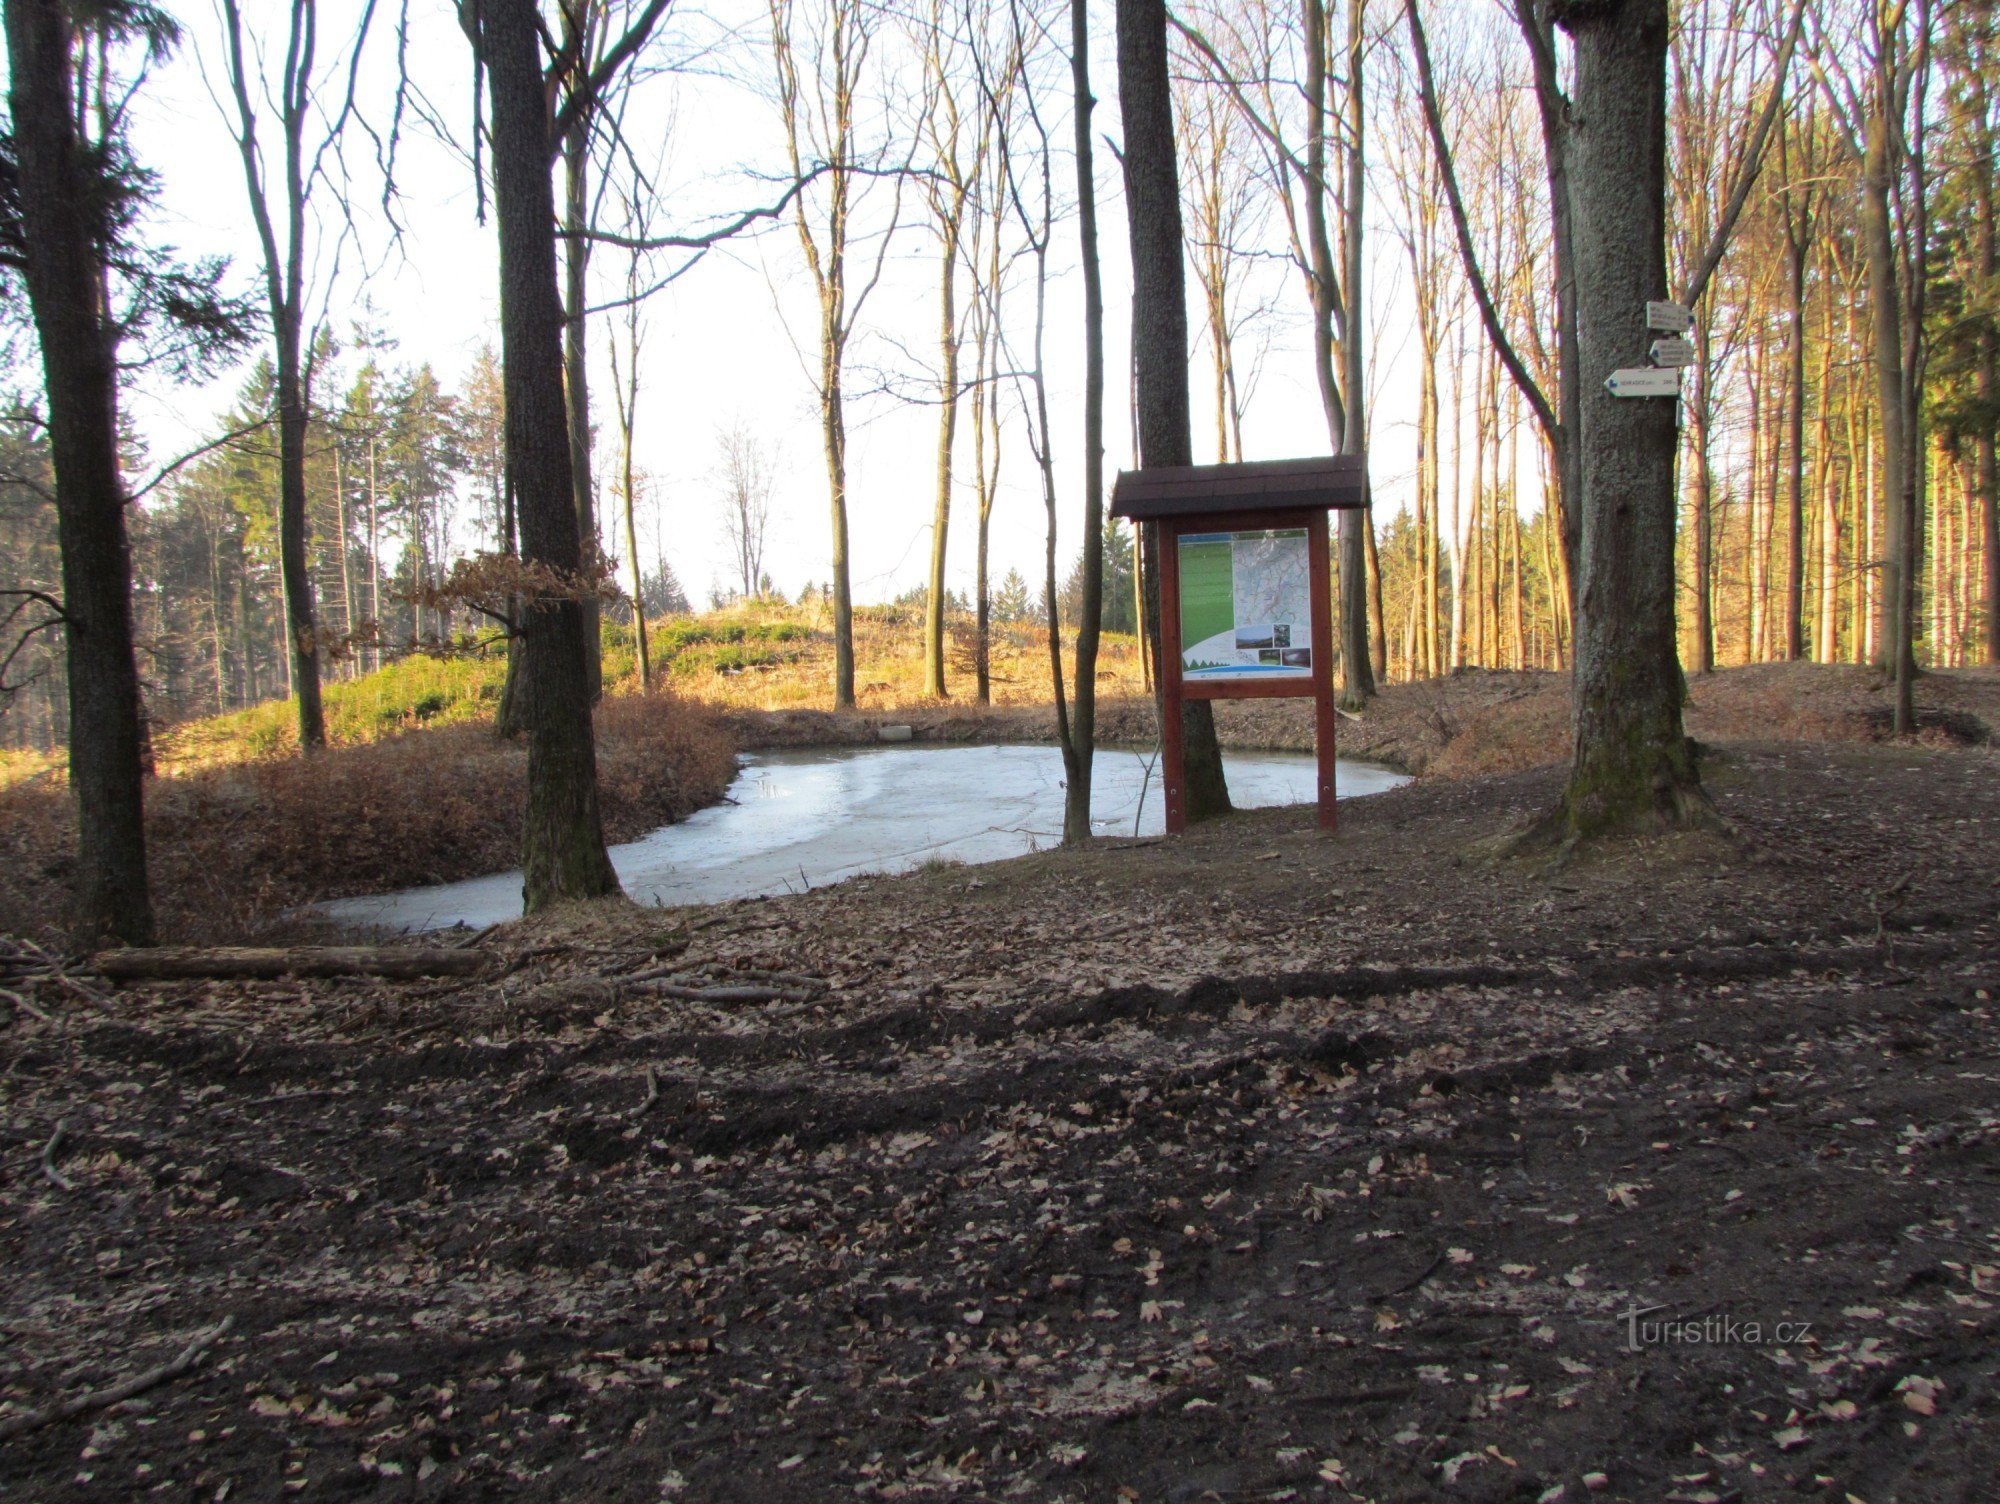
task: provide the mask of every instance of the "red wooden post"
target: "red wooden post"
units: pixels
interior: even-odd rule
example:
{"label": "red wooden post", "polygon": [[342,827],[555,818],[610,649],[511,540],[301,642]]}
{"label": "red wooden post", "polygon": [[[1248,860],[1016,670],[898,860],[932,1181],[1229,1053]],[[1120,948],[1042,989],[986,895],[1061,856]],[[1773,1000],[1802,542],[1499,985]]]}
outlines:
{"label": "red wooden post", "polygon": [[1182,713],[1183,696],[1178,547],[1179,523],[1164,520],[1159,523],[1159,589],[1161,608],[1161,661],[1155,666],[1160,678],[1162,705],[1162,765],[1166,831],[1174,835],[1184,831],[1186,822],[1185,777]]}
{"label": "red wooden post", "polygon": [[1317,789],[1318,825],[1328,833],[1337,830],[1336,749],[1337,714],[1332,672],[1332,623],[1328,513],[1316,510],[1308,519],[1308,546],[1310,555],[1311,645],[1316,728]]}

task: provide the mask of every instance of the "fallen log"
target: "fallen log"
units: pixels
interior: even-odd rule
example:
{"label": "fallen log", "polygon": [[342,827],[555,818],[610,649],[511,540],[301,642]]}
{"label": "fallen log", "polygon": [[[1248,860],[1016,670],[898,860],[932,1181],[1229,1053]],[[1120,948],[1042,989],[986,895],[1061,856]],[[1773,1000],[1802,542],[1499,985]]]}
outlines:
{"label": "fallen log", "polygon": [[95,957],[95,968],[114,982],[149,980],[256,979],[357,976],[396,979],[475,974],[492,960],[490,952],[456,948],[401,946],[361,947],[298,946],[274,948],[234,947],[158,947],[105,950]]}

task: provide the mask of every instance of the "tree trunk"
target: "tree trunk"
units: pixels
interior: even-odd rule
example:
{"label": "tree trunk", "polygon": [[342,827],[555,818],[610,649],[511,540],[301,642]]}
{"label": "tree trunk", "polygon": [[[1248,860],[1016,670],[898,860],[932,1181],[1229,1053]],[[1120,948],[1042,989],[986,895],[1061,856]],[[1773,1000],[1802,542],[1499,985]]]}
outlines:
{"label": "tree trunk", "polygon": [[1571,7],[1562,17],[1575,51],[1575,115],[1569,134],[1579,365],[1582,513],[1575,627],[1574,760],[1560,815],[1560,832],[1568,842],[1638,825],[1679,825],[1712,819],[1680,715],[1685,688],[1676,651],[1674,564],[1676,416],[1672,399],[1612,397],[1604,384],[1616,368],[1635,363],[1647,340],[1643,305],[1668,296],[1665,243],[1667,0],[1604,0]]}
{"label": "tree trunk", "polygon": [[70,745],[69,771],[79,819],[75,919],[84,939],[150,944],[154,927],[146,864],[138,677],[133,645],[130,553],[119,464],[116,331],[102,303],[102,249],[92,235],[92,215],[102,191],[77,132],[69,67],[73,35],[61,0],[5,0],[12,125],[24,250],[23,271],[42,355],[63,578]]}
{"label": "tree trunk", "polygon": [[934,509],[924,642],[926,692],[939,699],[946,698],[945,659],[946,591],[945,583],[953,469],[953,453],[958,411],[959,334],[955,294],[963,195],[956,200],[947,199],[940,226],[942,241],[939,322],[941,370],[939,386],[940,411],[936,461]]}
{"label": "tree trunk", "polygon": [[[1347,0],[1346,78],[1342,150],[1341,238],[1343,261],[1339,300],[1341,322],[1342,418],[1337,450],[1344,455],[1361,455],[1365,450],[1364,399],[1365,368],[1363,276],[1365,243],[1364,98],[1365,56],[1365,0]],[[1342,702],[1357,709],[1376,693],[1368,553],[1372,530],[1372,506],[1341,510],[1338,521],[1341,619]]]}
{"label": "tree trunk", "polygon": [[[1136,370],[1138,437],[1142,466],[1180,466],[1192,463],[1182,231],[1170,92],[1164,0],[1117,0],[1116,15],[1119,90],[1125,138],[1123,162],[1134,285],[1133,345]],[[1182,713],[1187,816],[1193,822],[1227,812],[1231,808],[1210,703],[1187,699]],[[1157,525],[1142,529],[1141,552],[1145,576],[1145,630],[1157,658],[1160,639]]]}
{"label": "tree trunk", "polygon": [[1901,293],[1890,201],[1896,187],[1890,135],[1894,127],[1881,100],[1876,100],[1867,119],[1859,215],[1868,273],[1872,357],[1876,380],[1880,449],[1877,473],[1884,530],[1881,601],[1884,616],[1882,644],[1886,665],[1898,685],[1895,733],[1906,734],[1914,728],[1901,687],[1914,675],[1913,620],[1908,607],[1914,559],[1910,492],[1911,438],[1906,426]]}
{"label": "tree trunk", "polygon": [[823,448],[829,481],[835,678],[834,709],[853,709],[856,702],[846,485],[846,441],[840,359],[836,346],[828,346],[822,361],[821,411]]}
{"label": "tree trunk", "polygon": [[1102,611],[1103,545],[1103,410],[1104,388],[1103,315],[1091,126],[1095,102],[1090,89],[1088,0],[1071,0],[1073,113],[1078,198],[1077,207],[1084,296],[1085,370],[1083,463],[1084,522],[1080,616],[1076,629],[1074,690],[1068,732],[1063,741],[1066,780],[1064,844],[1081,845],[1091,838],[1090,808],[1093,776],[1095,683]]}
{"label": "tree trunk", "polygon": [[2000,465],[1996,464],[1995,424],[2000,422],[2000,327],[2000,313],[1992,302],[2000,292],[2000,225],[1996,224],[1994,144],[1987,93],[1993,82],[1981,71],[1974,93],[1980,125],[1969,160],[1974,176],[1976,262],[1979,276],[1979,293],[1988,310],[1977,341],[1975,392],[1985,418],[1975,439],[1974,481],[1981,513],[1983,553],[1984,649],[1987,663],[2000,665]]}
{"label": "tree trunk", "polygon": [[1713,473],[1710,448],[1713,406],[1711,387],[1712,358],[1709,334],[1704,321],[1694,332],[1697,356],[1691,373],[1694,385],[1691,419],[1694,465],[1693,538],[1694,669],[1697,674],[1710,674],[1715,668],[1713,605],[1715,595]]}
{"label": "tree trunk", "polygon": [[635,499],[634,433],[639,382],[639,340],[635,318],[630,359],[629,385],[621,396],[621,481],[625,541],[632,582],[632,604],[637,664],[642,695],[649,693],[651,686],[651,663],[643,594],[643,577],[636,534]]}
{"label": "tree trunk", "polygon": [[[589,402],[587,325],[589,241],[588,164],[588,111],[571,128],[562,144],[565,182],[565,316],[563,340],[563,368],[571,481],[584,567],[595,570],[600,554],[592,472],[592,440]],[[602,695],[601,607],[594,595],[581,603],[586,649],[586,683],[592,704]]]}
{"label": "tree trunk", "polygon": [[354,673],[354,665],[351,654],[351,642],[355,629],[351,550],[349,546],[349,520],[345,488],[346,476],[339,440],[336,435],[332,448],[335,483],[336,523],[342,588],[343,630],[348,642],[343,661],[347,664],[342,676],[351,679]]}
{"label": "tree trunk", "polygon": [[314,596],[308,561],[305,455],[308,423],[307,400],[300,365],[299,311],[294,298],[278,325],[277,391],[280,444],[280,560],[291,688],[295,700],[301,751],[311,752],[324,747],[325,735],[319,668],[320,660]]}
{"label": "tree trunk", "polygon": [[1793,662],[1805,658],[1804,586],[1806,542],[1804,527],[1804,448],[1806,383],[1805,284],[1809,244],[1804,226],[1795,226],[1788,204],[1786,214],[1788,291],[1787,466],[1786,518],[1787,558],[1785,625],[1785,658]]}
{"label": "tree trunk", "polygon": [[[490,89],[495,208],[499,234],[506,452],[517,499],[523,560],[576,581],[586,562],[575,504],[563,376],[563,306],[558,292],[548,116],[540,65],[540,32],[534,0],[481,0],[474,25]],[[534,600],[525,607],[520,631],[521,713],[528,740],[527,793],[523,849],[525,909],[532,913],[559,901],[615,894],[619,886],[605,849],[599,807],[588,672],[592,655],[581,602],[571,596]]]}

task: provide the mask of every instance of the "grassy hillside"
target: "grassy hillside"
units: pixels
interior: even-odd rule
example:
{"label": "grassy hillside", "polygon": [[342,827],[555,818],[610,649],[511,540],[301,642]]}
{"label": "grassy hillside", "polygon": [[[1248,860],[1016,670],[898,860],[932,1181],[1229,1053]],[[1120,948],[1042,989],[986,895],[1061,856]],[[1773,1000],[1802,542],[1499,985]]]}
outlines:
{"label": "grassy hillside", "polygon": [[[806,608],[758,602],[700,615],[669,618],[649,626],[648,639],[655,678],[681,698],[739,709],[800,709],[830,705],[833,670],[832,638],[825,614]],[[339,747],[369,744],[416,730],[487,721],[498,703],[505,672],[504,655],[494,653],[447,657],[413,655],[356,678],[327,680],[323,694],[329,744]],[[295,715],[289,700],[273,700],[241,711],[189,721],[160,733],[155,758],[162,775],[288,756],[297,750]],[[863,710],[890,711],[940,703],[923,690],[922,615],[914,607],[865,607],[856,611],[857,700]],[[993,631],[993,702],[1003,705],[1041,705],[1050,700],[1046,638],[1034,624],[1013,624]],[[1099,669],[1100,693],[1111,696],[1144,694],[1136,638],[1115,634],[1105,638]],[[604,627],[604,677],[613,694],[636,690],[637,658],[631,629],[611,622]],[[974,691],[972,622],[968,618],[951,624],[947,666],[952,703],[970,702]],[[49,759],[21,753],[0,761],[0,787],[48,770]]]}

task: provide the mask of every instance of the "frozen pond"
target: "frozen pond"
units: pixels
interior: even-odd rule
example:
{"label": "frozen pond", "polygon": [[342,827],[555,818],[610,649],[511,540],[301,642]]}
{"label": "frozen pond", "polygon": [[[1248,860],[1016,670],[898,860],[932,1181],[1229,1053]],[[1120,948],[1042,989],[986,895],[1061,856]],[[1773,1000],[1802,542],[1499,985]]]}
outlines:
{"label": "frozen pond", "polygon": [[[1061,752],[1051,745],[777,750],[746,755],[726,801],[610,852],[626,892],[636,902],[664,905],[701,903],[804,890],[862,874],[902,871],[935,859],[978,863],[1016,856],[1060,842],[1063,789]],[[345,922],[408,930],[487,925],[515,917],[522,911],[519,871],[431,887],[329,903],[325,911]],[[1158,833],[1164,821],[1158,767],[1145,777],[1152,754],[1100,748],[1095,759],[1092,821],[1100,834],[1131,836],[1143,782],[1146,792],[1138,833]],[[1225,757],[1232,799],[1240,808],[1313,802],[1316,766],[1309,755],[1246,752]],[[1406,781],[1400,773],[1344,760],[1337,767],[1341,798],[1377,793]]]}

